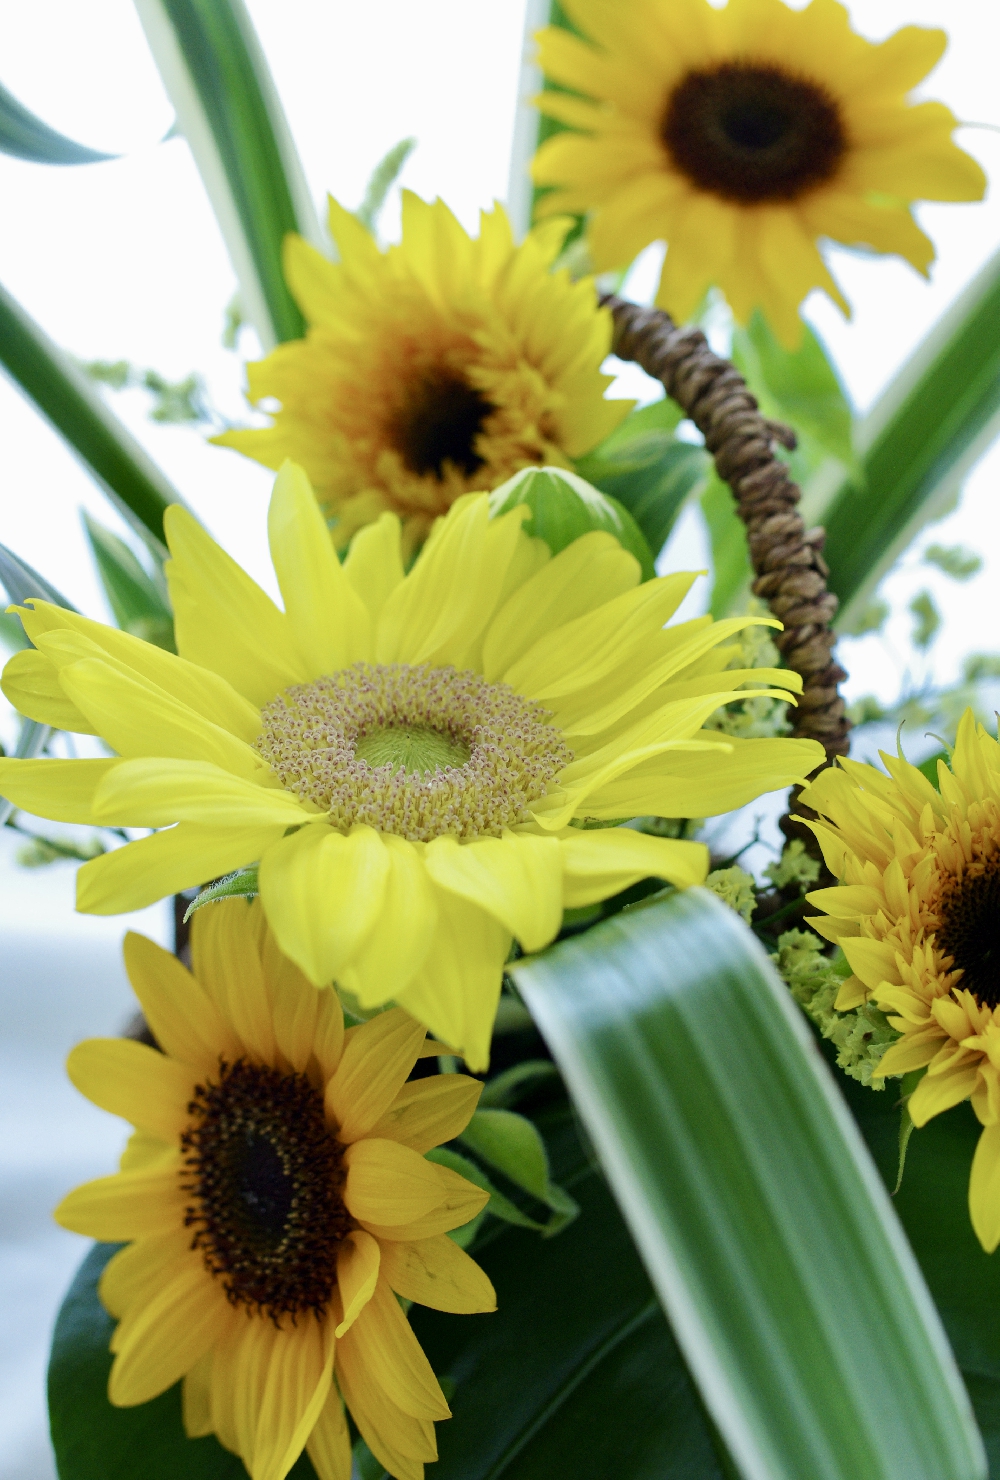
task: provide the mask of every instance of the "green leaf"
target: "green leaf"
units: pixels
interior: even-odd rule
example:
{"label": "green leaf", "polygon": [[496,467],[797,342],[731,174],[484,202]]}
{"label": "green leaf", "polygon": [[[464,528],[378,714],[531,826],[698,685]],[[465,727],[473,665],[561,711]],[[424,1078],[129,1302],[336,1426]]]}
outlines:
{"label": "green leaf", "polygon": [[967,1480],[985,1475],[981,1444],[940,1325],[870,1160],[783,984],[750,931],[706,890],[660,896],[510,969],[565,1078],[701,1391],[738,1469],[747,1477],[904,1480],[920,1475]]}
{"label": "green leaf", "polygon": [[709,531],[712,554],[713,578],[711,612],[716,620],[726,615],[748,595],[753,574],[749,558],[746,530],[736,511],[734,499],[731,490],[712,468],[709,473],[707,485],[701,497],[701,506]]}
{"label": "green leaf", "polygon": [[942,749],[920,763],[917,768],[931,783],[935,788],[939,788],[938,762],[943,760],[946,764],[950,761],[949,751]]}
{"label": "green leaf", "polygon": [[144,569],[132,551],[125,543],[86,512],[82,511],[85,530],[115,620],[119,628],[174,652],[173,619],[161,573],[157,569],[152,576]]}
{"label": "green leaf", "polygon": [[555,1240],[538,1240],[532,1232],[490,1224],[472,1252],[497,1288],[497,1313],[458,1319],[416,1306],[410,1311],[413,1327],[437,1374],[455,1379],[451,1420],[436,1426],[440,1460],[428,1473],[428,1480],[550,1480],[721,1480],[730,1473],[721,1466],[696,1393],[611,1194],[578,1139],[568,1107],[562,1105],[540,1117],[555,1177],[570,1186],[581,1207],[580,1217]]}
{"label": "green leaf", "polygon": [[[465,1234],[481,1221],[487,1211],[504,1222],[542,1232],[545,1226],[525,1213],[513,1202],[497,1189],[487,1174],[474,1162],[449,1147],[437,1147],[426,1153],[427,1159],[447,1167],[490,1194],[490,1202],[480,1215],[469,1225],[454,1231],[458,1235]],[[463,1247],[472,1237],[457,1239]]]}
{"label": "green leaf", "polygon": [[643,580],[648,579],[655,573],[650,548],[632,516],[617,500],[603,493],[577,474],[563,469],[530,467],[522,470],[490,494],[490,513],[493,517],[525,504],[532,512],[524,526],[526,533],[545,540],[555,555],[585,533],[600,529],[611,534],[641,563]]}
{"label": "green leaf", "polygon": [[363,199],[355,214],[368,231],[374,235],[378,219],[392,186],[398,178],[407,160],[418,143],[414,137],[408,137],[393,146],[377,164],[368,181]]}
{"label": "green leaf", "polygon": [[258,894],[258,865],[254,865],[236,871],[220,879],[203,889],[188,907],[184,916],[184,924],[199,909],[218,900],[235,897],[251,899]]}
{"label": "green leaf", "polygon": [[798,435],[810,438],[848,469],[856,467],[852,428],[853,414],[842,382],[820,339],[807,323],[799,347],[791,352],[778,342],[760,311],[755,311],[747,327],[734,326],[732,358],[756,397],[765,416],[790,423]]}
{"label": "green leaf", "polygon": [[[50,726],[22,716],[18,740],[14,752],[14,759],[32,759],[41,753],[47,744],[53,732]],[[0,826],[4,826],[15,810],[14,804],[5,798],[0,797]]]}
{"label": "green leaf", "polygon": [[[100,1303],[96,1286],[103,1268],[121,1245],[97,1244],[91,1249],[76,1276],[57,1318],[48,1375],[48,1393],[51,1434],[60,1480],[188,1480],[247,1480],[241,1459],[223,1449],[213,1435],[193,1440],[186,1438],[182,1424],[180,1383],[150,1402],[128,1408],[112,1407],[106,1393],[112,1358],[107,1346],[115,1323]],[[316,1480],[315,1472],[305,1454],[290,1471],[290,1480]]]}
{"label": "green leaf", "polygon": [[558,1079],[558,1070],[550,1060],[523,1060],[485,1082],[479,1101],[479,1108],[506,1108],[530,1092],[541,1083]]}
{"label": "green leaf", "polygon": [[243,0],[137,0],[137,8],[150,46],[209,195],[239,281],[243,307],[256,328],[265,353],[277,343],[303,336],[304,320],[285,283],[282,268],[282,244],[287,233],[299,233],[321,248],[323,243],[314,207],[279,98]]}
{"label": "green leaf", "polygon": [[0,361],[18,386],[74,450],[101,489],[154,553],[165,555],[163,516],[168,505],[184,501],[135,439],[107,407],[92,384],[64,352],[60,350],[10,295],[0,286]]}
{"label": "green leaf", "polygon": [[[578,473],[630,512],[655,557],[662,549],[685,503],[705,482],[712,462],[702,447],[675,437],[663,429],[652,426],[621,442],[615,440],[624,427],[592,454],[579,460],[576,466]],[[671,404],[658,401],[657,407]]]}
{"label": "green leaf", "polygon": [[573,1199],[550,1179],[548,1159],[544,1143],[535,1125],[525,1117],[507,1109],[487,1108],[477,1110],[459,1139],[461,1143],[519,1187],[550,1208],[555,1216],[546,1223],[543,1230],[548,1236],[558,1232],[577,1215],[578,1209]]}
{"label": "green leaf", "polygon": [[20,103],[7,89],[0,85],[0,152],[30,162],[55,165],[79,165],[115,159],[121,156],[97,151],[77,143],[52,129]]}
{"label": "green leaf", "polygon": [[65,597],[32,567],[18,557],[5,546],[0,545],[0,584],[4,587],[11,602],[21,606],[30,597],[40,598],[71,612],[78,611]]}
{"label": "green leaf", "polygon": [[996,254],[908,361],[858,427],[857,438],[863,477],[856,481],[846,480],[814,499],[808,490],[803,512],[809,521],[823,523],[828,531],[823,555],[831,569],[830,586],[840,597],[842,618],[847,620],[853,603],[866,600],[883,574],[926,522],[941,516],[952,505],[963,478],[1000,429],[1000,253]]}

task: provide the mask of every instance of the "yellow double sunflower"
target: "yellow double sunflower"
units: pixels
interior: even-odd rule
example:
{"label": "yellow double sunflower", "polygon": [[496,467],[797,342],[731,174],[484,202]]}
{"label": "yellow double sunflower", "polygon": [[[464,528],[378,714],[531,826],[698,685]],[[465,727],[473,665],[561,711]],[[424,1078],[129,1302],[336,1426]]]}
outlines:
{"label": "yellow double sunflower", "polygon": [[128,910],[258,861],[260,897],[279,946],[317,986],[335,981],[366,1010],[394,1000],[480,1069],[485,1067],[502,974],[513,936],[530,952],[556,937],[564,909],[597,902],[650,875],[688,886],[705,878],[708,852],[702,844],[656,838],[623,826],[584,827],[647,814],[685,818],[720,813],[803,777],[824,760],[816,741],[733,738],[701,727],[733,695],[790,697],[802,684],[790,670],[730,669],[724,640],[760,618],[700,619],[665,628],[695,578],[685,573],[640,583],[640,565],[609,533],[590,532],[557,555],[522,531],[523,507],[491,519],[488,494],[466,496],[440,523],[404,577],[399,519],[389,513],[357,535],[342,566],[304,474],[290,464],[277,479],[269,513],[270,546],[286,610],[282,612],[179,505],[167,511],[170,585],[180,656],[40,601],[19,610],[34,647],[14,656],[4,672],[3,691],[21,713],[62,728],[101,735],[117,756],[91,760],[0,760],[0,793],[35,815],[91,824],[162,829],[85,865],[78,875],[78,908],[100,914]]}
{"label": "yellow double sunflower", "polygon": [[282,345],[261,362],[248,366],[250,400],[274,398],[281,403],[270,428],[230,431],[215,439],[277,470],[287,457],[302,465],[335,524],[338,545],[387,509],[402,517],[407,553],[422,541],[432,522],[464,492],[494,488],[528,465],[566,466],[602,441],[627,415],[633,402],[602,398],[611,378],[599,370],[611,347],[611,322],[589,280],[572,283],[567,272],[550,271],[570,222],[549,222],[516,247],[502,206],[482,214],[480,237],[472,240],[441,201],[430,203],[403,192],[402,242],[382,252],[356,218],[331,199],[329,223],[341,260],[333,264],[296,236],[286,239],[286,278],[308,324],[306,338]]}
{"label": "yellow double sunflower", "polygon": [[945,32],[908,26],[876,45],[851,31],[847,10],[835,0],[815,0],[799,11],[778,0],[731,0],[719,10],[704,0],[564,0],[565,10],[583,39],[556,27],[539,33],[544,72],[564,90],[543,92],[538,107],[572,128],[544,142],[532,166],[535,182],[552,189],[541,202],[540,213],[593,212],[588,236],[596,269],[624,267],[648,243],[664,238],[669,244],[656,301],[681,320],[690,316],[710,284],[721,286],[741,323],[760,306],[783,341],[793,347],[802,335],[797,308],[813,288],[824,289],[847,314],[849,310],[816,245],[820,237],[901,255],[923,274],[934,257],[933,245],[912,219],[910,204],[916,200],[977,201],[986,187],[981,167],[950,140],[957,120],[940,102],[907,103],[907,95],[938,61],[946,44]]}
{"label": "yellow double sunflower", "polygon": [[904,759],[883,755],[889,776],[861,763],[841,762],[842,769],[825,771],[802,794],[802,801],[821,815],[812,826],[831,872],[843,882],[806,897],[826,913],[809,921],[820,933],[840,945],[854,973],[845,983],[834,1006],[845,1012],[871,999],[903,1036],[886,1050],[875,1074],[879,1078],[927,1069],[909,1100],[910,1115],[917,1126],[969,1097],[983,1128],[972,1165],[969,1194],[972,1224],[988,1253],[1000,1244],[1000,745],[965,712],[950,765],[938,764],[940,791]]}
{"label": "yellow double sunflower", "polygon": [[318,993],[278,951],[258,905],[234,899],[196,915],[192,935],[194,975],[155,943],[130,933],[124,947],[129,975],[162,1052],[127,1039],[89,1040],[70,1054],[69,1075],[87,1098],[136,1126],[118,1172],[70,1192],[55,1213],[62,1226],[98,1239],[127,1242],[103,1270],[99,1295],[118,1323],[112,1338],[111,1402],[121,1407],[144,1403],[183,1379],[183,1419],[189,1438],[212,1433],[243,1460],[253,1480],[282,1480],[305,1447],[320,1480],[350,1480],[352,1459],[344,1404],[373,1453],[397,1480],[419,1480],[436,1454],[434,1420],[450,1417],[446,1400],[395,1295],[442,1310],[467,1314],[496,1308],[491,1281],[446,1233],[470,1220],[487,1202],[486,1193],[422,1154],[462,1132],[474,1110],[482,1085],[455,1073],[408,1080],[418,1058],[438,1052],[419,1025],[397,1008],[346,1032],[336,994]]}

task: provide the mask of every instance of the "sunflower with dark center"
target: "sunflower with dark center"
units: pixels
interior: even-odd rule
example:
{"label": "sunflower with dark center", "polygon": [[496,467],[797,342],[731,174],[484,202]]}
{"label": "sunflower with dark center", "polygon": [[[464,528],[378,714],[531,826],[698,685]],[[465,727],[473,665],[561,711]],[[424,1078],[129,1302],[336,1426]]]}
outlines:
{"label": "sunflower with dark center", "polygon": [[826,913],[809,921],[821,934],[840,945],[854,974],[845,982],[835,1006],[845,1012],[869,999],[890,1015],[889,1023],[903,1035],[887,1050],[876,1073],[881,1078],[927,1069],[907,1103],[915,1126],[968,1098],[983,1127],[972,1167],[969,1196],[973,1227],[988,1253],[1000,1244],[1000,746],[966,711],[949,765],[938,761],[939,790],[902,758],[882,755],[889,776],[870,766],[845,760],[838,770],[826,770],[802,793],[802,802],[820,815],[811,826],[840,885],[811,893],[807,898]]}
{"label": "sunflower with dark center", "polygon": [[128,973],[162,1052],[129,1040],[90,1040],[70,1054],[69,1075],[87,1097],[136,1126],[118,1173],[75,1189],[55,1214],[63,1226],[95,1238],[128,1243],[108,1262],[100,1283],[101,1299],[116,1320],[108,1397],[119,1407],[144,1403],[183,1379],[183,1417],[190,1438],[212,1433],[242,1459],[253,1480],[282,1480],[305,1447],[320,1480],[350,1480],[351,1454],[344,1404],[379,1462],[398,1480],[422,1480],[424,1463],[436,1459],[434,1420],[449,1417],[448,1405],[395,1296],[461,1314],[493,1310],[491,1282],[447,1234],[481,1211],[488,1195],[423,1154],[464,1130],[479,1097],[481,1083],[459,1073],[408,1080],[417,1059],[442,1050],[399,1008],[346,1032],[336,994],[319,994],[278,950],[258,904],[233,899],[198,912],[192,925],[193,974],[153,942],[130,933],[124,946]]}
{"label": "sunflower with dark center", "polygon": [[741,323],[760,307],[784,343],[793,347],[802,335],[798,307],[812,289],[819,287],[850,312],[816,245],[820,237],[900,255],[925,275],[935,249],[911,217],[910,204],[920,199],[957,201],[981,199],[986,179],[977,163],[950,140],[956,118],[940,103],[909,104],[906,95],[937,63],[946,44],[945,32],[910,26],[875,45],[850,30],[847,10],[835,0],[817,0],[796,11],[779,0],[732,0],[720,10],[701,0],[565,0],[565,9],[580,36],[552,26],[539,34],[544,73],[561,89],[542,93],[539,108],[570,128],[543,142],[533,164],[534,181],[547,189],[539,214],[586,213],[593,264],[598,271],[622,267],[654,240],[669,243],[656,301],[681,321],[691,316],[709,286],[721,286]]}
{"label": "sunflower with dark center", "polygon": [[482,214],[479,238],[470,237],[440,200],[429,204],[404,191],[402,241],[382,252],[354,216],[330,200],[330,230],[340,256],[334,264],[295,236],[286,240],[285,277],[309,325],[305,339],[284,344],[248,369],[250,400],[281,402],[270,428],[229,431],[213,440],[277,469],[287,456],[304,466],[333,526],[338,545],[344,546],[359,527],[389,510],[401,516],[408,555],[424,539],[433,520],[466,491],[494,489],[522,468],[539,465],[567,467],[601,441],[628,415],[632,402],[603,399],[610,377],[600,372],[612,338],[609,312],[599,307],[591,280],[572,283],[567,272],[551,270],[571,221],[548,222],[516,246],[503,208]]}

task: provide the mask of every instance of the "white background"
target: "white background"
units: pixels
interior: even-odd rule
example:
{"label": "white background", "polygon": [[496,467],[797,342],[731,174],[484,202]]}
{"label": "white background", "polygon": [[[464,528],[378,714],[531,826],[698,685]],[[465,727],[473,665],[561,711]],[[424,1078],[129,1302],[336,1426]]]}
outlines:
{"label": "white background", "polygon": [[[124,158],[88,168],[52,169],[0,157],[0,280],[62,345],[81,358],[130,359],[175,379],[199,369],[227,414],[243,415],[240,362],[219,346],[224,310],[236,285],[184,140],[159,144],[173,117],[129,0],[3,0],[0,81],[57,130]],[[122,1127],[77,1097],[60,1075],[64,1051],[83,1035],[117,1031],[131,1008],[118,957],[124,922],[74,916],[71,867],[28,873],[14,867],[8,834],[0,854],[0,1480],[50,1480],[41,1382],[49,1325],[83,1242],[52,1228],[47,1210],[71,1184],[112,1167]],[[249,0],[316,198],[329,189],[350,207],[359,202],[371,167],[401,136],[416,135],[420,145],[405,168],[404,183],[426,197],[441,194],[471,230],[481,207],[504,195],[522,45],[523,0],[366,0]],[[830,345],[858,408],[866,408],[942,311],[1000,242],[1000,205],[990,198],[982,205],[920,207],[918,215],[940,250],[929,287],[904,265],[833,252],[834,268],[856,310],[851,326],[824,300],[809,304],[810,316]],[[13,388],[0,378],[0,537],[89,614],[106,614],[79,525],[80,506],[115,528],[116,518],[69,453]],[[207,447],[197,433],[149,424],[142,395],[130,392],[113,403],[211,529],[263,584],[271,584],[263,535],[270,474],[235,454]],[[983,574],[962,588],[919,568],[912,554],[886,587],[900,602],[921,585],[933,587],[947,619],[930,664],[942,680],[955,675],[963,652],[993,647],[999,563],[995,452],[970,476],[960,508],[926,538],[971,544],[987,558]],[[1000,21],[984,0],[867,0],[851,7],[857,27],[875,40],[907,22],[949,25],[952,48],[923,92],[948,102],[961,119],[1000,124],[996,85]],[[853,692],[895,696],[908,665],[905,616],[886,636],[843,644]],[[667,558],[672,566],[706,563],[698,517],[688,516]],[[958,138],[994,175],[1000,167],[1000,134],[966,128]],[[165,911],[155,908],[139,926],[166,940]],[[393,201],[382,220],[383,234],[393,236],[399,213]],[[635,394],[629,378],[618,393]]]}

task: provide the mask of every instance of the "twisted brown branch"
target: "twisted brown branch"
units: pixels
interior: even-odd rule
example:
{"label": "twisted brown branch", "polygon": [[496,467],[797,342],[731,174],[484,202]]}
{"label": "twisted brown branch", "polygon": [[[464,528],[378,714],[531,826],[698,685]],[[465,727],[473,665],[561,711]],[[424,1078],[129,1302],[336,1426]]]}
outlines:
{"label": "twisted brown branch", "polygon": [[677,327],[668,314],[607,295],[601,301],[611,310],[614,322],[613,352],[621,359],[634,361],[662,384],[702,433],[720,477],[730,485],[740,517],[746,525],[750,558],[756,578],[752,587],[785,626],[774,638],[788,666],[802,676],[804,689],[795,712],[794,736],[816,739],[826,748],[827,765],[848,751],[849,722],[837,686],[847,675],[832,657],[836,639],[831,623],[839,601],[827,588],[828,569],[822,557],[823,529],[807,530],[796,508],[801,493],[773,448],[777,442],[792,450],[796,438],[791,429],[763,417],[742,376],[731,363],[713,353],[699,329]]}

